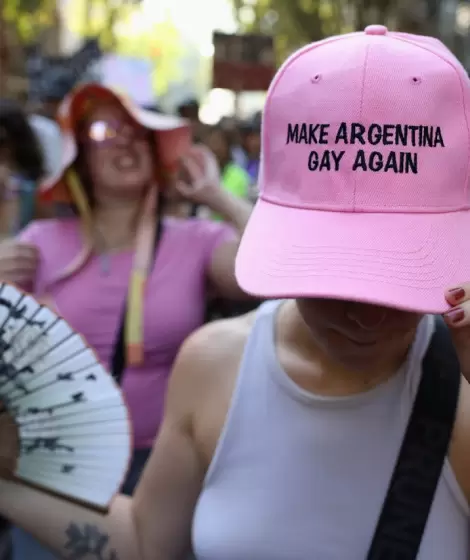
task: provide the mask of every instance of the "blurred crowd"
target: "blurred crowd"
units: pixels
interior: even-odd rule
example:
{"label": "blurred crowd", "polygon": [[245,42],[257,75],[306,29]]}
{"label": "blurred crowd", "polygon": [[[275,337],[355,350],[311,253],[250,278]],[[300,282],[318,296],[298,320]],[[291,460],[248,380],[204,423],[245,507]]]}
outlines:
{"label": "blurred crowd", "polygon": [[[29,364],[15,344],[30,320],[3,338],[6,343],[7,415],[12,452],[4,445],[11,482],[0,479],[5,497],[0,511],[11,523],[0,522],[0,560],[57,560],[61,558],[153,558],[158,551],[166,558],[376,558],[378,550],[413,558],[441,559],[452,542],[453,560],[468,558],[469,451],[462,374],[469,380],[468,350],[470,298],[469,231],[468,169],[460,164],[468,155],[468,108],[463,101],[470,89],[465,71],[447,48],[433,38],[390,33],[385,26],[371,25],[363,31],[301,49],[283,67],[266,97],[270,111],[243,119],[228,115],[212,126],[202,122],[198,99],[186,99],[171,116],[155,105],[142,107],[108,87],[86,81],[69,90],[62,83],[52,83],[39,101],[22,106],[11,100],[0,100],[0,282],[14,285],[56,314],[80,335],[120,389],[128,410],[111,411],[114,403],[64,334],[57,344],[52,326],[47,350]],[[313,179],[311,164],[298,171],[311,148],[294,146],[281,156],[275,141],[263,142],[263,169],[260,173],[262,122],[278,138],[291,122],[337,123],[336,140],[344,145],[334,169],[325,163],[325,174]],[[433,129],[441,140],[437,153],[410,139],[413,174],[398,168],[392,139],[364,138],[377,122],[394,123],[403,130]],[[110,490],[120,489],[105,516],[71,503],[82,490],[92,494],[115,467],[112,454],[126,444],[131,430],[132,452],[125,475],[119,473]],[[28,440],[55,442],[42,458],[30,454]],[[427,424],[440,436],[438,448],[414,428]],[[44,470],[34,491],[14,481],[35,482],[35,469]],[[22,296],[7,311],[19,316]],[[333,144],[325,123],[325,135],[318,144]],[[409,516],[416,530],[403,534]],[[68,450],[65,464],[54,447]],[[45,496],[44,490],[57,490],[58,497]],[[82,392],[75,394],[75,372]],[[115,430],[114,413],[123,426]]]}
{"label": "blurred crowd", "polygon": [[[238,243],[256,199],[260,150],[261,114],[256,114],[246,121],[228,116],[212,127],[200,122],[198,100],[190,99],[178,106],[178,115],[165,115],[158,106],[141,107],[94,83],[70,92],[53,82],[41,101],[23,106],[11,100],[0,99],[0,280],[13,283],[59,312],[90,344],[115,377],[123,374],[123,391],[127,398],[135,430],[135,446],[132,465],[122,491],[131,495],[140,477],[159,427],[168,378],[181,344],[194,330],[210,320],[237,316],[257,307],[260,302],[242,293],[234,279],[234,261]],[[0,560],[51,560],[53,556],[19,528],[12,531],[12,555],[2,555],[1,546],[10,542],[8,525],[0,531]],[[130,295],[141,282],[142,255],[151,245],[141,237],[146,232],[153,236],[154,253],[148,253],[145,267],[148,286],[140,295],[145,301],[145,314]],[[140,358],[130,355],[138,343]]]}
{"label": "blurred crowd", "polygon": [[[51,217],[61,212],[61,208],[42,207],[35,194],[36,189],[43,179],[51,176],[60,168],[62,145],[61,132],[56,120],[58,107],[68,92],[58,84],[50,84],[49,90],[41,101],[22,106],[13,100],[0,99],[0,192],[3,203],[1,207],[2,218],[0,224],[2,239],[15,234],[34,219]],[[216,157],[221,171],[222,186],[236,196],[255,203],[257,196],[257,185],[260,151],[261,111],[246,119],[240,119],[234,116],[224,117],[215,125],[206,125],[199,120],[200,107],[197,99],[189,99],[178,107],[178,114],[191,122],[194,143],[201,143],[208,147]],[[182,215],[208,217],[208,210],[194,205],[180,205],[173,207],[168,211]],[[161,108],[155,105],[145,109],[162,115]],[[220,219],[215,214],[212,219]]]}

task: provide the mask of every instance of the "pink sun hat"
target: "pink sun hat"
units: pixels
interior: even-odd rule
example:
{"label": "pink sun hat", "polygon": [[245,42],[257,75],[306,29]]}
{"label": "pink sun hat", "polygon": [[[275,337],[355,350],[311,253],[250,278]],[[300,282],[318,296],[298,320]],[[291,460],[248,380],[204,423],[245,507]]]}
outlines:
{"label": "pink sun hat", "polygon": [[470,81],[463,67],[448,49],[436,39],[390,32],[383,26],[373,25],[362,32],[333,37],[301,49],[285,62],[270,86],[263,116],[260,195],[241,242],[236,263],[236,278],[245,292],[266,298],[327,298],[353,300],[423,313],[444,313],[449,307],[444,298],[444,290],[470,280]]}

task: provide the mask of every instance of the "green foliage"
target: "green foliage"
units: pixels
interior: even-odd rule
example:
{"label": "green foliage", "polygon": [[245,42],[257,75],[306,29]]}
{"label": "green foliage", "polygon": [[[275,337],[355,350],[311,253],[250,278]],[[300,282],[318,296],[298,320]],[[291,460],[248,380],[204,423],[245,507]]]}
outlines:
{"label": "green foliage", "polygon": [[[439,0],[423,0],[422,8],[428,14],[417,16],[418,0],[254,0],[232,0],[235,14],[239,22],[241,30],[247,32],[265,32],[275,36],[277,53],[280,62],[291,52],[300,46],[310,42],[319,40],[327,36],[350,31],[364,29],[368,24],[381,23],[393,28],[397,26],[400,30],[421,33],[436,34],[438,26],[437,17],[438,10],[432,9]],[[247,11],[251,12],[251,18],[245,18]]]}
{"label": "green foliage", "polygon": [[[74,16],[69,20],[72,24],[71,30],[87,37],[101,35],[103,47],[112,48],[115,44],[115,37],[113,31],[115,24],[129,16],[139,5],[131,0],[74,0],[70,4],[70,11]],[[5,21],[14,24],[20,39],[25,42],[33,41],[38,38],[42,30],[54,24],[57,16],[57,0],[2,0],[2,15]]]}
{"label": "green foliage", "polygon": [[99,36],[102,48],[109,50],[114,50],[117,40],[115,30],[118,25],[126,21],[139,6],[130,0],[72,0],[67,8],[65,25],[74,33],[80,36],[87,37],[94,37]]}
{"label": "green foliage", "polygon": [[184,52],[180,33],[170,20],[166,19],[153,25],[146,31],[138,33],[127,33],[116,37],[115,51],[123,55],[152,60],[154,71],[152,78],[154,87],[157,95],[164,95],[171,82],[176,82],[182,77],[179,71],[179,62]]}
{"label": "green foliage", "polygon": [[266,32],[276,37],[276,50],[280,62],[291,52],[300,46],[308,42],[320,39],[327,35],[338,33],[347,30],[341,12],[343,0],[259,0],[251,7],[253,19],[252,23],[246,24],[243,20],[243,15],[252,3],[247,3],[243,0],[233,0],[235,13],[238,18],[242,30],[250,32]]}
{"label": "green foliage", "polygon": [[18,33],[19,39],[25,42],[33,41],[41,31],[46,27],[53,24],[56,13],[56,4],[55,0],[3,0],[2,5],[2,18],[6,21],[14,24]]}

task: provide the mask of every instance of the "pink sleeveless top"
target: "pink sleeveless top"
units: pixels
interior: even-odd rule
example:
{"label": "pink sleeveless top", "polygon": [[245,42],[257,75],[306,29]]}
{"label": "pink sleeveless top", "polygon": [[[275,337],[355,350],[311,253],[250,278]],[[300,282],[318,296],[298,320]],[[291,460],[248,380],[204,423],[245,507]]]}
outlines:
{"label": "pink sleeveless top", "polygon": [[[203,323],[206,299],[206,275],[214,249],[223,243],[234,238],[234,231],[224,224],[198,219],[181,220],[169,218],[164,221],[163,235],[157,253],[155,265],[148,281],[144,316],[145,362],[142,367],[127,369],[124,373],[122,385],[131,413],[134,428],[135,448],[146,448],[151,446],[158,430],[162,417],[163,406],[169,374],[179,348],[188,335]],[[125,251],[111,255],[107,261],[107,271],[103,269],[103,260],[93,256],[83,269],[61,283],[51,286],[51,281],[71,260],[82,246],[78,219],[73,218],[34,222],[20,234],[20,239],[38,246],[40,253],[40,263],[34,286],[27,287],[38,297],[51,296],[57,310],[72,327],[83,335],[105,365],[109,366],[117,331],[121,319],[132,263],[133,251]]]}
{"label": "pink sleeveless top", "polygon": [[[433,316],[425,317],[419,327],[415,342],[406,361],[393,378],[365,393],[344,397],[323,397],[303,390],[287,376],[277,358],[275,343],[275,317],[281,301],[262,304],[246,345],[231,406],[196,508],[193,524],[193,542],[197,560],[365,560],[370,545],[410,414],[421,374],[421,364],[433,331]],[[469,560],[469,506],[448,461],[446,460],[417,560]]]}

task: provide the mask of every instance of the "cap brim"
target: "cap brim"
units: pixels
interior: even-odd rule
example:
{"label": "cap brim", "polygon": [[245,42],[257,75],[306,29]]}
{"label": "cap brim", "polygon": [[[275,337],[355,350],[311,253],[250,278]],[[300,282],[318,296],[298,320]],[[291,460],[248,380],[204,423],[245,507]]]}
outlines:
{"label": "cap brim", "polygon": [[327,298],[357,301],[422,313],[442,313],[450,309],[444,297],[444,290],[470,280],[470,211],[464,211],[439,214],[398,214],[313,211],[282,206],[259,199],[255,207],[241,242],[236,262],[236,277],[241,288],[248,293],[263,298]]}

